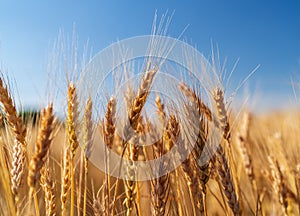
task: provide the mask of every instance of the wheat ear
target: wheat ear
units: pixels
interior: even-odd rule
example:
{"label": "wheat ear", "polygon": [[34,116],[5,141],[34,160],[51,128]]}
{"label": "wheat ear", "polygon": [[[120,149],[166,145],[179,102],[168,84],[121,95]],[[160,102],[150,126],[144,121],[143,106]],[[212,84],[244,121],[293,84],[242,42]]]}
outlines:
{"label": "wheat ear", "polygon": [[[125,191],[126,197],[124,203],[126,207],[126,216],[130,216],[133,209],[133,205],[137,206],[136,202],[137,188],[138,186],[136,180],[135,182],[136,174],[136,167],[135,163],[138,159],[138,145],[136,145],[137,140],[136,136],[129,141],[128,152],[127,150],[128,156],[127,154],[126,174],[127,180],[124,181]],[[139,215],[138,208],[136,208],[137,215]]]}
{"label": "wheat ear", "polygon": [[[154,211],[154,215],[161,216],[165,215],[168,209],[166,208],[170,192],[170,174],[168,173],[155,179],[151,179],[152,189],[152,204]],[[154,150],[154,158],[158,158],[169,151],[176,143],[177,139],[178,124],[177,126],[176,121],[174,116],[171,116],[168,122],[166,129],[164,133],[163,140],[156,143]],[[166,173],[167,164],[171,161],[159,162],[158,167],[154,167],[158,173]],[[164,113],[163,109],[159,109],[162,114]],[[160,101],[156,100],[158,106],[159,108],[158,102]]]}
{"label": "wheat ear", "polygon": [[232,211],[234,215],[240,215],[242,214],[240,205],[235,187],[234,182],[228,161],[225,155],[225,152],[222,146],[220,145],[217,150],[216,153],[217,168],[218,174],[220,177],[221,184],[224,191],[224,193],[227,199],[227,202]]}
{"label": "wheat ear", "polygon": [[40,129],[38,134],[38,138],[35,147],[35,152],[33,156],[30,161],[29,166],[27,183],[30,188],[29,195],[29,201],[33,195],[35,205],[36,215],[39,215],[39,207],[37,197],[35,190],[36,184],[39,180],[41,175],[40,172],[47,158],[48,153],[52,140],[52,134],[54,126],[54,122],[53,107],[51,103],[47,108],[42,110],[41,115],[41,124]]}
{"label": "wheat ear", "polygon": [[194,102],[197,106],[199,109],[200,113],[201,113],[208,119],[206,120],[212,121],[212,115],[211,111],[202,101],[196,94],[193,90],[188,87],[185,83],[183,83],[179,85],[179,87],[180,89],[189,100]]}
{"label": "wheat ear", "polygon": [[25,140],[26,134],[26,128],[22,121],[22,118],[17,115],[17,112],[11,96],[8,89],[3,82],[1,76],[0,79],[0,101],[3,105],[4,110],[6,115],[5,115],[14,133],[16,140],[20,143],[21,143],[25,150],[26,144]]}
{"label": "wheat ear", "polygon": [[0,112],[0,169],[2,172],[2,176],[0,180],[1,184],[2,184],[4,197],[6,198],[7,207],[7,213],[10,213],[10,215],[18,215],[20,214],[18,210],[20,208],[17,204],[16,200],[14,200],[14,196],[12,192],[12,188],[9,165],[8,158],[7,160],[5,149],[7,147],[3,141],[3,135],[1,129],[1,128],[3,124],[3,119],[2,112]]}
{"label": "wheat ear", "polygon": [[85,151],[84,158],[84,193],[83,210],[83,214],[84,216],[86,215],[87,195],[87,188],[88,168],[88,160],[90,156],[92,147],[92,132],[93,128],[92,117],[92,102],[91,98],[88,98],[85,108],[84,117],[84,153]]}
{"label": "wheat ear", "polygon": [[78,103],[77,93],[76,89],[73,83],[71,82],[68,87],[68,103],[67,122],[68,134],[68,138],[71,154],[71,162],[70,166],[71,178],[71,197],[70,216],[74,216],[75,196],[75,172],[74,159],[76,152],[77,149],[79,145],[77,136],[76,131],[77,133],[78,121],[78,115],[79,117],[78,107],[79,101]]}
{"label": "wheat ear", "polygon": [[62,215],[65,215],[67,200],[68,195],[70,188],[71,183],[70,164],[70,152],[69,148],[66,148],[64,152],[63,159],[62,174],[61,193],[61,198],[60,196],[61,202],[61,211]]}
{"label": "wheat ear", "polygon": [[41,113],[41,127],[39,132],[38,139],[35,146],[35,152],[33,158],[30,160],[28,176],[28,183],[29,187],[35,187],[37,181],[39,181],[40,175],[40,171],[45,162],[52,140],[52,134],[54,127],[54,121],[53,108],[52,104],[50,104],[47,109],[43,109]]}
{"label": "wheat ear", "polygon": [[243,163],[244,165],[245,171],[251,183],[254,190],[255,191],[257,191],[257,189],[255,177],[253,169],[252,157],[247,148],[249,133],[249,126],[251,118],[249,113],[245,111],[243,114],[242,119],[242,124],[237,134],[237,142],[242,158]]}
{"label": "wheat ear", "polygon": [[[174,114],[169,117],[164,135],[164,140],[166,151],[169,151],[176,145],[179,134],[179,125]],[[175,173],[170,173],[169,175],[170,181],[170,192],[171,196],[176,197],[176,199],[174,199],[176,208],[176,214],[179,215],[183,215],[182,198],[180,195],[181,191],[180,190],[180,182],[177,180],[180,178],[180,174],[178,169],[175,169]],[[162,110],[158,112],[165,113],[165,112],[166,111]],[[158,103],[157,106],[159,107]],[[171,160],[174,159],[173,157]]]}
{"label": "wheat ear", "polygon": [[156,98],[156,104],[158,111],[157,109],[157,113],[159,117],[160,122],[163,124],[164,124],[166,119],[166,115],[165,111],[164,104],[162,104],[160,96],[157,93]]}
{"label": "wheat ear", "polygon": [[116,99],[113,97],[111,97],[107,105],[107,108],[105,116],[104,135],[104,141],[108,149],[105,148],[105,155],[106,165],[105,163],[106,171],[106,180],[105,191],[107,195],[106,204],[106,212],[108,216],[110,213],[110,189],[111,185],[110,180],[110,165],[109,167],[110,161],[109,162],[110,154],[110,150],[112,149],[113,145],[114,138],[115,132],[115,128],[116,108]]}
{"label": "wheat ear", "polygon": [[18,216],[19,214],[19,192],[22,179],[24,171],[24,165],[26,160],[25,157],[24,151],[22,145],[16,139],[13,148],[12,162],[11,177],[11,187],[12,193],[14,196],[16,206],[17,214]]}
{"label": "wheat ear", "polygon": [[[40,182],[42,188],[45,194],[45,202],[46,212],[46,216],[55,216],[56,213],[55,212],[56,205],[55,200],[56,197],[55,192],[55,183],[52,178],[49,172],[49,167],[44,166],[41,171],[41,175]],[[49,164],[49,160],[48,162],[47,166]]]}
{"label": "wheat ear", "polygon": [[[235,183],[236,182],[232,173],[236,173],[234,165],[230,165],[230,161],[232,161],[232,154],[230,144],[230,140],[231,136],[229,122],[228,124],[227,112],[225,107],[224,98],[224,93],[221,89],[217,87],[213,92],[213,96],[215,104],[217,111],[217,124],[222,134],[222,140],[216,151],[214,160],[216,159],[217,172],[220,177],[221,184],[225,195],[227,199],[227,202],[232,211],[234,215],[242,215],[242,210],[239,202],[239,198],[237,189]],[[224,147],[229,149],[228,154],[225,153]]]}
{"label": "wheat ear", "polygon": [[146,72],[144,77],[143,78],[140,86],[139,87],[137,95],[134,100],[132,106],[130,107],[129,114],[129,121],[131,126],[135,131],[137,127],[141,112],[149,94],[149,91],[153,80],[157,71],[157,69],[153,69],[151,70]]}
{"label": "wheat ear", "polygon": [[206,124],[207,121],[212,121],[212,112],[203,102],[197,95],[194,90],[190,88],[183,82],[179,87],[183,93],[191,103],[185,104],[186,109],[190,119],[194,119],[193,120],[197,126],[194,130],[194,132],[197,136],[196,144],[193,149],[190,157],[186,163],[190,163],[190,165],[187,165],[186,171],[188,171],[188,167],[191,165],[194,167],[190,167],[190,175],[189,179],[193,182],[189,186],[192,193],[195,198],[194,199],[197,209],[200,213],[200,215],[206,215],[206,183],[208,182],[210,174],[209,171],[209,162],[207,162],[201,166],[197,163],[200,159],[201,155],[206,143],[208,131],[208,127]]}
{"label": "wheat ear", "polygon": [[23,176],[23,173],[27,155],[26,152],[26,144],[25,140],[26,136],[26,128],[21,119],[17,114],[16,108],[7,86],[4,84],[2,76],[0,78],[0,101],[3,105],[4,113],[5,111],[5,116],[14,134],[15,138],[13,149],[12,165],[11,174],[12,175],[11,182],[11,189],[15,199],[16,206],[18,212],[19,200],[19,193],[18,193]]}
{"label": "wheat ear", "polygon": [[[186,156],[188,152],[187,147],[188,144],[183,139],[180,132],[180,125],[178,121],[175,116],[171,115],[168,124],[169,130],[168,135],[171,139],[173,143],[172,145],[176,145],[174,144],[177,143],[181,144],[180,148],[177,148],[178,154],[182,162],[181,166],[180,166],[184,174],[184,176],[186,180],[189,191],[189,197],[192,202],[191,202],[193,214],[196,214],[196,211],[192,196],[192,186],[194,178],[193,163],[192,157],[184,158],[184,156]],[[180,192],[177,193],[180,194]]]}
{"label": "wheat ear", "polygon": [[[127,165],[126,174],[129,180],[125,180],[124,182],[126,194],[126,198],[124,202],[126,207],[126,215],[128,216],[131,214],[133,207],[133,203],[135,203],[136,186],[135,177],[136,173],[136,168],[133,160],[137,160],[138,155],[136,154],[138,153],[137,149],[138,149],[135,145],[136,140],[132,140],[132,133],[130,130],[136,131],[139,121],[142,110],[146,102],[153,79],[157,71],[156,69],[152,69],[154,70],[146,71],[138,90],[137,95],[133,101],[132,105],[128,111],[129,115],[129,121],[124,127],[124,134],[127,140],[125,141],[123,153],[125,153],[128,145],[128,141],[130,141],[129,145]],[[138,209],[135,210],[138,212]]]}
{"label": "wheat ear", "polygon": [[272,183],[273,188],[275,193],[278,197],[278,200],[281,206],[281,207],[283,214],[287,216],[288,214],[288,208],[287,195],[286,186],[285,186],[283,174],[280,168],[278,161],[272,156],[268,156],[268,160],[270,165],[271,173],[273,182]]}
{"label": "wheat ear", "polygon": [[107,110],[105,115],[105,119],[104,136],[104,140],[108,148],[112,148],[114,136],[115,128],[116,109],[116,99],[113,97],[111,97],[107,106]]}

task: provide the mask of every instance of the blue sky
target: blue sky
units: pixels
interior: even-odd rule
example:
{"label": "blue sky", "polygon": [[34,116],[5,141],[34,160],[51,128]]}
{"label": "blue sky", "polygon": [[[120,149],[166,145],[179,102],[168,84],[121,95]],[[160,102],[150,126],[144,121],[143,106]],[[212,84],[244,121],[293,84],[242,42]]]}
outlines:
{"label": "blue sky", "polygon": [[75,23],[80,47],[84,46],[87,39],[95,54],[99,51],[117,40],[150,33],[156,9],[159,17],[168,10],[170,15],[175,10],[168,36],[177,37],[188,26],[182,38],[195,45],[206,56],[210,57],[211,47],[211,42],[218,45],[222,61],[227,58],[227,67],[230,72],[235,62],[240,59],[232,80],[233,85],[248,75],[257,65],[261,65],[257,72],[252,76],[248,84],[249,90],[253,94],[258,108],[264,109],[285,107],[294,102],[291,80],[300,81],[300,1],[217,1],[211,0],[201,1],[161,1],[157,0],[153,1],[130,0],[124,1],[63,1],[54,0],[50,1],[0,1],[0,56],[1,68],[16,80],[18,90],[22,103],[26,106],[33,104],[38,104],[44,94],[44,87],[46,80],[48,57],[54,42],[58,35],[59,29],[63,29],[65,33],[71,35]]}

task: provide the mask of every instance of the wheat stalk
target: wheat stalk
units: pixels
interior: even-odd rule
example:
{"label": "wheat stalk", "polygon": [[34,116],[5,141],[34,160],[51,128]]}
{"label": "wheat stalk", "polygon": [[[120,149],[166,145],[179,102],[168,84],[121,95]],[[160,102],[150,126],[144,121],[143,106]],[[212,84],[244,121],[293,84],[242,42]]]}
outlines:
{"label": "wheat stalk", "polygon": [[70,157],[71,162],[70,166],[71,178],[71,207],[70,216],[74,216],[75,193],[75,175],[74,170],[75,168],[74,163],[74,159],[76,152],[77,149],[79,145],[77,135],[76,135],[78,124],[78,118],[79,114],[78,107],[79,102],[78,101],[76,88],[72,82],[71,81],[68,87],[68,103],[67,122],[68,134],[68,138],[71,154],[71,159]]}
{"label": "wheat stalk", "polygon": [[[1,184],[2,182],[3,191],[5,195],[6,200],[7,206],[7,213],[10,213],[10,215],[20,215],[18,203],[18,200],[13,199],[17,197],[13,195],[12,190],[12,188],[13,190],[11,177],[18,176],[17,174],[10,176],[10,172],[8,159],[6,155],[5,148],[6,148],[5,143],[3,140],[3,135],[1,129],[1,128],[3,124],[3,117],[1,111],[0,114],[0,170],[2,171]],[[3,208],[4,210],[4,205]]]}
{"label": "wheat stalk", "polygon": [[[154,70],[146,71],[138,90],[137,95],[133,101],[132,105],[129,110],[129,120],[124,127],[124,134],[127,140],[123,144],[124,148],[123,152],[125,153],[129,142],[128,157],[127,164],[126,173],[128,180],[124,181],[126,196],[124,203],[127,209],[125,214],[128,216],[131,214],[133,207],[133,203],[135,203],[136,187],[135,177],[136,173],[136,168],[134,162],[138,157],[138,148],[135,146],[136,138],[132,136],[131,130],[136,131],[139,121],[142,109],[146,102],[153,79],[157,71],[156,69],[152,69]],[[138,209],[135,210],[138,212]]]}
{"label": "wheat stalk", "polygon": [[11,183],[11,189],[14,196],[17,209],[17,214],[19,214],[19,192],[20,186],[23,176],[25,164],[27,158],[26,149],[26,140],[25,142],[26,134],[26,128],[21,119],[17,114],[16,108],[8,88],[4,83],[2,77],[0,77],[0,101],[3,105],[4,113],[5,111],[5,116],[10,126],[10,127],[14,134],[15,138],[13,149],[12,163],[11,176],[12,174]]}
{"label": "wheat stalk", "polygon": [[41,115],[41,124],[39,132],[37,141],[35,147],[35,152],[33,156],[30,161],[29,166],[27,182],[30,188],[29,195],[29,199],[31,203],[31,197],[33,196],[35,205],[36,215],[39,215],[39,207],[37,197],[35,190],[36,182],[38,182],[40,178],[40,172],[47,158],[47,156],[52,140],[52,134],[54,126],[54,122],[53,107],[51,103],[47,108],[42,110]]}
{"label": "wheat stalk", "polygon": [[61,193],[61,198],[60,196],[61,202],[61,211],[62,215],[65,215],[66,208],[66,204],[68,195],[70,188],[71,183],[70,165],[70,150],[67,148],[66,147],[63,157],[63,164],[62,168],[63,168],[62,176]]}
{"label": "wheat stalk", "polygon": [[115,133],[115,128],[116,108],[116,99],[113,97],[111,97],[108,103],[106,112],[105,117],[105,121],[104,130],[103,135],[104,133],[104,141],[108,148],[107,150],[105,147],[106,169],[106,192],[107,196],[106,203],[106,212],[108,216],[110,213],[110,189],[111,185],[110,180],[110,169],[109,164],[110,152],[113,146],[113,144]]}
{"label": "wheat stalk", "polygon": [[[229,163],[232,161],[232,154],[230,144],[231,133],[230,132],[230,128],[227,117],[227,112],[225,107],[224,98],[224,93],[221,89],[217,87],[213,92],[213,96],[215,104],[217,111],[217,125],[220,130],[222,134],[223,139],[222,139],[220,144],[217,149],[215,155],[212,160],[216,162],[215,164],[217,167],[217,171],[220,178],[220,182],[227,200],[227,202],[232,211],[234,215],[242,215],[242,210],[239,202],[239,198],[237,189],[235,185],[236,179],[235,181],[233,173],[236,173],[234,166]],[[230,152],[226,155],[224,148],[228,148]],[[228,161],[227,156],[229,159]]]}
{"label": "wheat stalk", "polygon": [[194,133],[197,138],[194,146],[188,159],[184,162],[183,167],[186,178],[191,182],[188,184],[191,194],[193,195],[195,204],[200,215],[206,215],[206,184],[209,179],[209,161],[200,166],[197,161],[199,161],[207,140],[208,130],[209,128],[205,121],[212,121],[212,114],[211,110],[207,107],[193,89],[189,88],[184,82],[179,87],[180,89],[190,102],[184,104],[187,115],[192,122],[194,126],[191,133]]}
{"label": "wheat stalk", "polygon": [[85,151],[84,158],[84,192],[83,211],[83,215],[85,216],[86,214],[87,208],[86,210],[87,200],[87,188],[88,168],[88,160],[90,156],[93,142],[92,139],[92,130],[93,126],[92,119],[92,102],[91,98],[88,98],[85,108],[84,117],[84,153]]}
{"label": "wheat stalk", "polygon": [[[136,168],[135,161],[137,161],[138,157],[138,148],[136,144],[137,137],[133,137],[129,142],[127,159],[126,164],[126,174],[127,180],[124,181],[125,191],[126,197],[124,201],[124,203],[126,207],[126,216],[130,216],[133,209],[133,205],[135,204],[136,206],[136,201],[135,201],[137,193],[137,183],[135,180],[136,172]],[[136,207],[137,214],[139,214],[137,209]]]}
{"label": "wheat stalk", "polygon": [[[151,179],[152,191],[152,204],[154,211],[154,215],[161,216],[165,215],[167,211],[168,212],[166,208],[170,192],[170,174],[166,172],[167,166],[172,161],[162,161],[158,163],[158,167],[154,167],[155,171],[162,175],[155,179]],[[164,133],[163,140],[158,141],[154,146],[154,158],[160,158],[164,154],[165,154],[176,144],[177,132],[178,128],[175,127],[179,126],[175,123],[176,121],[174,116],[171,116]],[[157,105],[164,118],[165,116],[163,107],[160,103],[160,100],[156,100]],[[162,173],[167,173],[163,175]]]}

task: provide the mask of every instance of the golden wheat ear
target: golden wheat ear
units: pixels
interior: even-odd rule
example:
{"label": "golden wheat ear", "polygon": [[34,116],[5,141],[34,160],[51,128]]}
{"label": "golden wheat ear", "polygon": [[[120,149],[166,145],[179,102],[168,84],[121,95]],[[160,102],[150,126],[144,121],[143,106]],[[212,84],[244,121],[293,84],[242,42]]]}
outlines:
{"label": "golden wheat ear", "polygon": [[41,123],[37,141],[35,147],[35,151],[33,156],[30,161],[29,166],[28,179],[28,183],[29,187],[35,187],[37,181],[39,181],[40,175],[40,171],[45,162],[50,146],[52,142],[52,134],[54,126],[54,121],[53,108],[51,103],[48,108],[42,110],[41,115]]}
{"label": "golden wheat ear", "polygon": [[71,154],[71,158],[72,160],[75,156],[76,151],[79,145],[77,136],[79,111],[78,112],[79,101],[78,103],[77,91],[73,83],[71,82],[68,87],[68,99],[67,97],[68,105],[67,118],[68,138]]}
{"label": "golden wheat ear", "polygon": [[87,211],[87,190],[88,184],[87,186],[88,170],[88,161],[91,154],[91,151],[93,143],[92,137],[93,135],[93,131],[92,112],[93,104],[91,98],[88,98],[87,102],[86,103],[84,115],[84,162],[84,189],[83,208],[83,215],[85,216]]}
{"label": "golden wheat ear", "polygon": [[0,78],[0,101],[3,105],[5,116],[11,128],[14,133],[16,139],[25,149],[26,145],[25,139],[26,137],[26,128],[22,121],[22,118],[17,115],[17,111],[10,93],[7,86],[4,83],[1,77]]}
{"label": "golden wheat ear", "polygon": [[111,185],[110,168],[110,160],[109,162],[110,155],[110,151],[113,147],[114,142],[115,130],[116,107],[116,99],[112,96],[108,102],[105,117],[105,122],[103,130],[104,137],[104,141],[107,147],[106,149],[105,147],[105,152],[106,168],[105,166],[106,172],[105,181],[106,183],[105,188],[105,192],[107,197],[105,203],[108,214],[110,214],[111,211],[110,206],[111,199],[110,192]]}
{"label": "golden wheat ear", "polygon": [[66,214],[66,206],[69,192],[71,183],[70,164],[70,152],[69,148],[66,148],[63,155],[63,162],[62,171],[61,190],[61,194],[60,198],[61,202],[61,214],[64,215]]}
{"label": "golden wheat ear", "polygon": [[54,180],[53,180],[49,169],[49,159],[46,165],[42,168],[41,173],[40,184],[44,192],[46,216],[55,216],[56,208],[56,204],[55,200],[56,198],[55,189],[56,185]]}
{"label": "golden wheat ear", "polygon": [[52,140],[52,134],[54,126],[54,122],[53,107],[51,103],[47,108],[42,110],[41,115],[41,123],[38,134],[38,138],[35,147],[35,151],[33,156],[30,161],[29,166],[27,182],[30,189],[29,194],[29,211],[31,211],[31,200],[33,196],[34,202],[36,215],[40,215],[39,210],[39,204],[36,192],[36,184],[40,179],[41,174],[41,170],[45,163]]}
{"label": "golden wheat ear", "polygon": [[196,95],[195,91],[189,88],[185,83],[181,83],[179,86],[179,88],[187,98],[191,101],[196,104],[200,112],[200,113],[204,115],[208,121],[212,121],[212,113],[208,106],[206,106],[200,98]]}
{"label": "golden wheat ear", "polygon": [[146,72],[144,77],[143,78],[138,90],[137,95],[134,100],[132,106],[130,107],[129,114],[129,119],[131,127],[135,130],[136,130],[140,116],[142,110],[146,102],[152,82],[156,74],[157,70],[158,69],[153,69],[151,70]]}
{"label": "golden wheat ear", "polygon": [[237,131],[236,141],[243,160],[244,167],[246,174],[248,177],[251,183],[253,190],[257,192],[257,188],[256,181],[254,173],[254,169],[252,160],[252,156],[249,151],[248,148],[250,148],[246,145],[250,143],[248,142],[249,136],[249,127],[251,119],[251,116],[249,112],[245,111],[244,112],[242,116],[242,120],[240,128],[238,132]]}
{"label": "golden wheat ear", "polygon": [[36,182],[39,181],[40,175],[40,171],[45,162],[50,146],[52,142],[52,134],[54,127],[54,122],[53,107],[51,103],[47,108],[42,110],[41,115],[41,124],[38,136],[38,139],[35,146],[35,151],[34,155],[31,159],[29,164],[28,179],[28,186],[32,188],[36,186]]}
{"label": "golden wheat ear", "polygon": [[[238,189],[237,180],[234,178],[236,173],[233,163],[231,148],[231,133],[227,115],[227,111],[225,107],[224,96],[224,92],[218,87],[214,90],[213,95],[214,101],[217,112],[217,125],[220,130],[222,137],[221,142],[216,151],[215,155],[212,159],[215,163],[223,191],[227,199],[227,202],[232,211],[234,215],[241,215],[242,211]],[[226,148],[229,151],[225,151]]]}
{"label": "golden wheat ear", "polygon": [[272,185],[275,193],[278,197],[278,200],[282,210],[283,215],[288,215],[288,210],[289,204],[287,200],[287,188],[284,182],[284,176],[278,162],[274,157],[275,156],[268,156],[268,159],[270,166],[272,178]]}
{"label": "golden wheat ear", "polygon": [[[10,92],[8,86],[4,82],[3,78],[1,73],[0,80],[0,101],[3,106],[4,116],[6,119],[11,130],[13,131],[14,139],[12,159],[11,178],[11,191],[14,196],[16,208],[17,210],[17,214],[19,214],[19,207],[20,194],[19,194],[21,183],[23,179],[24,175],[25,165],[27,161],[27,156],[26,151],[27,145],[25,140],[26,138],[26,126],[23,124],[22,119],[17,113],[17,110],[14,103]],[[1,125],[2,127],[2,120]]]}
{"label": "golden wheat ear", "polygon": [[75,212],[74,213],[75,203],[75,164],[74,160],[78,146],[79,146],[78,135],[79,119],[78,121],[79,113],[79,109],[78,111],[79,103],[77,94],[77,90],[74,85],[73,82],[70,82],[68,88],[68,96],[67,100],[68,104],[67,119],[67,132],[69,144],[70,156],[70,170],[71,176],[70,174],[71,180],[71,197],[70,216],[74,216]]}

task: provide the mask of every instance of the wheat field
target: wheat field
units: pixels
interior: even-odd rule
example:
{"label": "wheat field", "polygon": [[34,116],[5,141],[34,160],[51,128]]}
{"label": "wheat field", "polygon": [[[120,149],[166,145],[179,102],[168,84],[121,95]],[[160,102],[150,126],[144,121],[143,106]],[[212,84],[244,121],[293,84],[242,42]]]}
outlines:
{"label": "wheat field", "polygon": [[[190,140],[183,136],[184,124],[178,113],[165,104],[158,93],[155,102],[157,118],[165,122],[162,137],[157,134],[158,126],[145,116],[142,111],[148,99],[150,89],[157,70],[149,70],[144,73],[136,92],[128,91],[127,104],[128,122],[120,125],[116,120],[118,101],[113,95],[108,95],[107,104],[103,104],[105,112],[96,123],[93,118],[94,102],[92,98],[85,98],[83,102],[78,96],[76,81],[69,81],[65,87],[67,92],[65,96],[66,115],[63,120],[57,117],[53,100],[36,115],[30,114],[24,115],[16,106],[16,100],[7,80],[1,73],[0,84],[0,101],[1,105],[0,162],[1,179],[0,184],[0,215],[106,215],[161,215],[300,215],[300,163],[298,159],[299,152],[300,116],[298,111],[292,111],[259,115],[248,111],[245,107],[237,113],[232,113],[232,107],[227,106],[227,100],[222,86],[215,86],[211,92],[214,111],[203,100],[197,90],[182,82],[178,87],[185,101],[182,105],[185,109],[188,120],[192,121],[198,126],[189,128],[188,133],[195,138],[195,143],[185,159],[183,156],[191,145]],[[157,177],[142,181],[137,180],[135,161],[145,161],[159,158],[181,143],[181,148],[177,148],[177,156],[183,162],[173,170]],[[90,160],[96,139],[101,139],[107,148],[122,156],[128,162],[125,173],[126,179],[110,175],[111,167],[109,151],[100,152],[98,156],[104,160],[105,172],[101,171]],[[206,146],[211,125],[218,129],[220,142],[207,160],[200,164],[199,160]],[[135,145],[136,139],[129,128],[138,134],[150,133],[157,140],[150,146]],[[115,129],[120,127],[128,140],[122,139]],[[158,173],[167,168],[163,165],[154,168]],[[142,139],[137,142],[146,142]]]}

